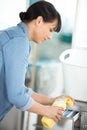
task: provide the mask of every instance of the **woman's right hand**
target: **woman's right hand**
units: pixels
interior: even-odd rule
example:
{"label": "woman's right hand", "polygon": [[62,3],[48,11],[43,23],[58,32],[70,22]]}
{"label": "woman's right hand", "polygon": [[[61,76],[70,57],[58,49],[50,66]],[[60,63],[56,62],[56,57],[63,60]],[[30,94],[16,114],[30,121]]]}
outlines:
{"label": "woman's right hand", "polygon": [[48,116],[46,117],[51,118],[56,122],[61,119],[62,115],[64,111],[64,108],[56,106],[46,106],[46,115],[44,116]]}

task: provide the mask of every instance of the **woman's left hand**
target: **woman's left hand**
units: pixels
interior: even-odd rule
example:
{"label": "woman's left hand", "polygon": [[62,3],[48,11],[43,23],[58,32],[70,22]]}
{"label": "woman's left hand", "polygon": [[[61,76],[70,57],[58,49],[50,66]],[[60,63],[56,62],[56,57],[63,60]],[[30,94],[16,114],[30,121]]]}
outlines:
{"label": "woman's left hand", "polygon": [[74,98],[68,95],[61,95],[55,98],[57,99],[66,98],[70,98],[72,101],[74,106],[76,103],[76,102]]}

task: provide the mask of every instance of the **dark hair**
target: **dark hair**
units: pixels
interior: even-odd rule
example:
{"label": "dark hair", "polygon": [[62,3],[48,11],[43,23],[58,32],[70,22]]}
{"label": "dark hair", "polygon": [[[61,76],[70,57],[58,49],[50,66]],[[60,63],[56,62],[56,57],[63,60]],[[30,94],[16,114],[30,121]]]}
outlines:
{"label": "dark hair", "polygon": [[53,22],[53,20],[57,19],[58,21],[58,23],[55,31],[59,32],[61,28],[61,19],[60,15],[52,4],[48,2],[42,0],[40,1],[39,1],[33,4],[28,8],[26,12],[22,12],[19,14],[21,21],[25,22],[29,22],[35,19],[39,16],[42,16],[45,23],[46,22]]}

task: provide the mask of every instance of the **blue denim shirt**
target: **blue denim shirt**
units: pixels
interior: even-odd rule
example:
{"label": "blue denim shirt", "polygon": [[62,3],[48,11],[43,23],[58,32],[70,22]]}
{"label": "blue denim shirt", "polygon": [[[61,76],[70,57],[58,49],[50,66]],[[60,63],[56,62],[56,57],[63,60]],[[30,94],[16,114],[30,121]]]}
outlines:
{"label": "blue denim shirt", "polygon": [[25,23],[21,22],[16,26],[8,29],[4,30],[0,33],[0,120],[4,117],[7,112],[15,105],[17,108],[22,110],[23,111],[24,111],[30,108],[34,103],[34,101],[31,96],[33,92],[34,91],[30,88],[27,88],[24,83],[25,81],[25,76],[26,68],[28,64],[28,59],[31,48],[30,44],[29,43],[29,38],[28,40],[29,34],[28,29]]}

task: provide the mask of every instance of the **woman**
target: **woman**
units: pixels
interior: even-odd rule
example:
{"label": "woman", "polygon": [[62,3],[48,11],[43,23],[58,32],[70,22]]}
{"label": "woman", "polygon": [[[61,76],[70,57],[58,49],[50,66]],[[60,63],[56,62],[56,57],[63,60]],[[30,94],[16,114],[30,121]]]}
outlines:
{"label": "woman", "polygon": [[28,8],[26,12],[21,12],[20,15],[21,22],[16,26],[5,30],[0,33],[0,121],[4,117],[9,110],[14,106],[23,111],[27,111],[42,115],[47,116],[54,119],[56,121],[57,121],[61,118],[62,112],[65,109],[58,107],[54,107],[50,105],[55,101],[55,99],[60,97],[53,98],[49,98],[45,96],[35,93],[31,88],[27,88],[24,83],[25,79],[25,76],[26,68],[28,64],[28,57],[31,50],[31,47],[29,41],[33,41],[37,44],[39,44],[46,40],[51,39],[52,37],[52,33],[55,31],[60,31],[61,25],[61,19],[59,14],[51,3],[44,1],[39,1]]}

